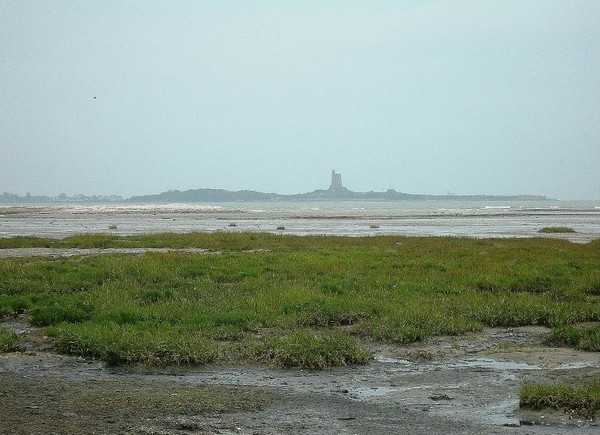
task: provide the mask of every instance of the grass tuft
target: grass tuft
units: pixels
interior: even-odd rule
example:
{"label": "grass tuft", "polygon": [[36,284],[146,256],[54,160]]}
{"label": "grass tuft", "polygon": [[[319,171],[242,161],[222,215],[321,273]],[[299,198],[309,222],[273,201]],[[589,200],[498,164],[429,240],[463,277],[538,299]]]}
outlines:
{"label": "grass tuft", "polygon": [[142,327],[129,325],[99,324],[86,323],[78,326],[66,324],[48,329],[49,335],[56,338],[56,347],[58,351],[68,354],[98,358],[112,365],[136,363],[141,363],[149,365],[195,365],[204,364],[214,361],[217,354],[215,346],[209,341],[198,335],[185,334],[184,330],[175,335],[171,329],[160,328],[149,326]]}
{"label": "grass tuft", "polygon": [[557,226],[559,227],[544,227],[542,228],[537,232],[542,233],[574,233],[576,232],[573,228],[569,227],[561,226]]}
{"label": "grass tuft", "polygon": [[356,364],[366,364],[370,357],[369,351],[358,344],[356,340],[349,336],[334,332],[317,334],[309,331],[297,331],[283,336],[267,340],[256,347],[255,355],[260,360],[282,367],[297,367],[321,370],[328,367]]}
{"label": "grass tuft", "polygon": [[88,302],[79,300],[71,300],[63,301],[56,299],[41,304],[34,307],[30,310],[31,321],[34,325],[43,326],[55,325],[64,322],[77,323],[90,319],[92,308]]}
{"label": "grass tuft", "polygon": [[17,315],[22,314],[26,311],[32,308],[33,304],[30,296],[26,295],[6,295],[4,296],[0,296],[0,316],[9,315]]}
{"label": "grass tuft", "polygon": [[521,386],[519,394],[520,400],[520,407],[538,410],[547,408],[557,410],[563,410],[573,412],[588,417],[592,417],[600,408],[600,382],[595,382],[581,388],[568,385],[542,385],[526,383]]}
{"label": "grass tuft", "polygon": [[17,351],[22,350],[22,346],[21,346],[19,338],[16,333],[5,328],[0,326],[0,353],[4,353]]}
{"label": "grass tuft", "polygon": [[600,352],[600,324],[589,326],[580,326],[566,325],[553,328],[552,332],[548,340],[550,343],[563,346],[567,346],[586,351]]}

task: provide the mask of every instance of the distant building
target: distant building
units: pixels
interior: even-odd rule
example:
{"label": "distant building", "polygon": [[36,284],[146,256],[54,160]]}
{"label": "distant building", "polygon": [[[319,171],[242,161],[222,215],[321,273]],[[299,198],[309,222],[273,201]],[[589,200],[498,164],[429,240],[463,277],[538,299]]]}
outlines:
{"label": "distant building", "polygon": [[336,173],[335,170],[332,170],[331,179],[331,184],[329,188],[330,189],[338,189],[343,188],[342,182],[341,173]]}

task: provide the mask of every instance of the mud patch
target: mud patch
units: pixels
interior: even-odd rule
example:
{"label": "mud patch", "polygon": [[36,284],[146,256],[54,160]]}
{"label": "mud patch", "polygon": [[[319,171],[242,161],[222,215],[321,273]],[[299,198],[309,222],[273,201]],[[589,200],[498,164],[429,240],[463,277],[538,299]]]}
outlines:
{"label": "mud patch", "polygon": [[104,377],[81,379],[77,377],[67,380],[59,376],[15,376],[14,373],[2,371],[0,375],[0,395],[3,405],[0,409],[1,433],[37,434],[52,433],[70,434],[93,433],[157,433],[165,431],[193,431],[204,430],[204,417],[225,412],[256,411],[276,401],[276,395],[256,389],[212,386],[185,386],[166,380],[155,380],[150,383],[140,379],[118,378],[108,379]]}
{"label": "mud patch", "polygon": [[[559,433],[594,434],[600,430],[594,421],[566,413],[521,411],[518,406],[518,388],[522,382],[577,383],[600,378],[600,358],[599,354],[543,346],[546,328],[527,327],[489,330],[460,337],[436,337],[424,343],[407,346],[371,345],[375,358],[367,365],[316,371],[293,369],[282,370],[259,366],[221,366],[152,368],[135,366],[108,368],[101,362],[59,355],[30,348],[27,352],[0,355],[0,393],[4,406],[0,417],[0,433],[39,433],[268,434],[295,433],[300,434],[409,433],[420,434],[443,433],[554,434]],[[32,332],[17,324],[15,328],[25,334]]]}

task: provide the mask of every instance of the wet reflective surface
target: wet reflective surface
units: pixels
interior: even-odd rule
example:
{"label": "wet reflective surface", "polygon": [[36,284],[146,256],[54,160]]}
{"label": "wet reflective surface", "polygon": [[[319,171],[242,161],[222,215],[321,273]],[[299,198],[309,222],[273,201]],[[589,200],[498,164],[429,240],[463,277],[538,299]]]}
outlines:
{"label": "wet reflective surface", "polygon": [[[51,237],[62,237],[82,233],[133,234],[163,232],[218,231],[230,232],[253,231],[300,235],[338,235],[359,236],[383,234],[414,236],[520,237],[556,237],[579,242],[585,242],[600,237],[600,201],[583,201],[575,202],[547,201],[500,203],[493,202],[424,201],[387,203],[383,202],[261,203],[243,203],[148,205],[69,205],[0,207],[0,238],[21,235]],[[539,234],[540,228],[557,226],[571,227],[577,232],[564,234]]]}

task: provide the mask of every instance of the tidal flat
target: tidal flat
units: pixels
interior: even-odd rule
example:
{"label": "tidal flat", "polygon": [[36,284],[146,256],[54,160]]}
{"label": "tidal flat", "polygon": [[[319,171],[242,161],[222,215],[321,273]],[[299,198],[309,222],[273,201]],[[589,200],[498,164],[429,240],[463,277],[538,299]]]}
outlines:
{"label": "tidal flat", "polygon": [[[413,406],[452,412],[463,384],[485,377],[506,384],[499,390],[487,381],[490,393],[506,397],[494,402],[482,397],[482,404],[494,403],[498,413],[482,413],[476,422],[465,414],[464,431],[482,427],[519,427],[522,420],[516,416],[520,381],[586,383],[598,377],[599,358],[597,326],[600,319],[600,240],[577,244],[557,239],[491,239],[383,236],[371,237],[293,236],[258,233],[166,233],[134,236],[82,235],[59,239],[24,237],[0,240],[0,249],[52,249],[51,255],[0,257],[0,312],[5,330],[15,332],[22,345],[15,345],[15,334],[3,333],[12,344],[0,367],[3,389],[10,392],[10,373],[26,373],[15,361],[36,365],[30,359],[50,356],[75,370],[82,365],[63,361],[80,360],[95,364],[104,375],[119,373],[144,379],[173,370],[185,378],[225,387],[251,386],[258,397],[293,389],[278,399],[260,400],[260,408],[279,407],[314,391],[294,390],[292,379],[327,379],[332,385],[310,399],[322,404],[330,396],[338,410],[358,405],[391,407],[401,405],[409,420],[415,418]],[[251,377],[236,383],[222,373],[241,371]],[[576,426],[582,430],[594,429],[593,412]],[[396,419],[372,426],[372,433],[384,433]],[[173,411],[171,415],[206,415],[213,411]],[[315,421],[308,430],[298,429],[296,433],[321,433]],[[357,420],[335,420],[356,429]],[[506,339],[481,340],[492,332]],[[572,415],[566,414],[555,423],[564,426]],[[247,411],[232,405],[232,416]],[[408,380],[422,375],[424,384]],[[198,374],[213,372],[212,381]],[[432,429],[424,419],[423,432]],[[271,376],[279,385],[263,381]],[[178,434],[177,424],[168,430]],[[482,405],[470,403],[471,410]]]}
{"label": "tidal flat", "polygon": [[[79,234],[133,235],[166,232],[188,233],[193,232],[260,232],[297,235],[373,236],[380,235],[473,237],[478,238],[558,238],[584,244],[600,237],[600,201],[462,201],[450,200],[389,202],[385,201],[245,202],[200,204],[50,204],[0,207],[0,238],[23,236],[47,237],[60,239]],[[562,228],[571,228],[574,232],[539,232],[545,228]]]}

